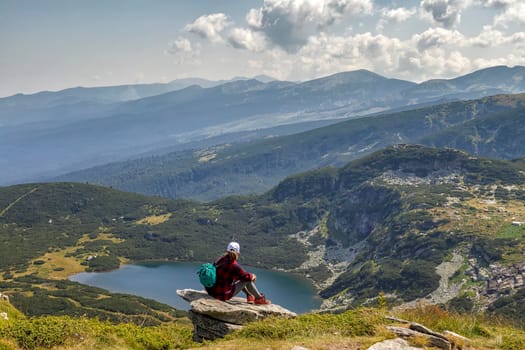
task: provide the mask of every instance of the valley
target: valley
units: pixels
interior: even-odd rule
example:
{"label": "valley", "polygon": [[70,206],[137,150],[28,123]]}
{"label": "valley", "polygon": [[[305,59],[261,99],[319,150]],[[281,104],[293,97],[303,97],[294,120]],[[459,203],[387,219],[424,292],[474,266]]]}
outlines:
{"label": "valley", "polygon": [[[439,94],[425,92],[414,100],[415,91],[424,91],[428,85],[389,80],[366,71],[348,72],[304,83],[240,80],[207,87],[191,86],[164,94],[134,99],[123,88],[90,91],[90,104],[104,104],[83,110],[89,114],[63,112],[42,125],[32,121],[0,128],[7,156],[0,161],[13,166],[13,157],[37,159],[31,166],[37,170],[51,159],[19,146],[30,136],[42,154],[71,145],[59,164],[48,162],[59,177],[36,176],[46,180],[0,187],[0,241],[4,250],[0,264],[0,289],[18,310],[37,321],[48,315],[95,318],[115,324],[136,324],[142,333],[158,327],[174,327],[179,342],[188,343],[188,312],[142,297],[118,293],[68,280],[77,273],[110,271],[130,263],[192,263],[215,260],[228,240],[242,241],[245,266],[297,274],[313,282],[322,301],[320,313],[346,315],[361,308],[402,310],[425,307],[500,319],[516,324],[524,323],[525,263],[525,165],[523,158],[525,94],[503,94],[477,98],[494,89],[474,91],[471,84],[493,72],[519,74],[519,69],[493,68],[449,81]],[[179,140],[164,139],[181,117],[172,116],[194,105],[200,97],[212,100],[188,126],[177,127]],[[382,83],[377,96],[366,103],[344,100],[347,93]],[[37,96],[52,112],[61,110],[56,93]],[[67,174],[73,158],[79,168],[93,163],[84,156],[90,152],[101,165]],[[315,93],[316,97],[302,100],[300,108],[289,95]],[[86,90],[65,91],[80,104]],[[234,112],[210,118],[209,110],[222,109]],[[154,128],[146,127],[144,109],[157,124]],[[143,86],[143,95],[168,86]],[[412,96],[413,109],[395,98]],[[76,152],[76,141],[87,142],[82,153]],[[16,96],[23,103],[31,104],[32,96]],[[115,101],[99,100],[108,91]],[[114,159],[105,157],[119,149],[123,151]],[[270,107],[270,103],[279,94],[279,104]],[[108,149],[110,153],[99,154],[98,146]],[[244,103],[231,104],[242,94]],[[505,86],[505,92],[522,88]],[[155,137],[153,144],[141,138]],[[103,164],[118,158],[125,161]],[[444,91],[457,91],[444,97]]]}
{"label": "valley", "polygon": [[[1,205],[4,209],[18,199],[0,218],[2,243],[11,253],[2,260],[3,281],[1,289],[14,293],[13,300],[34,300],[29,296],[19,299],[27,288],[38,288],[40,296],[53,301],[60,289],[36,286],[66,285],[65,289],[76,288],[60,278],[83,268],[93,271],[112,269],[127,261],[209,261],[218,254],[224,242],[234,237],[250,252],[242,261],[249,266],[277,269],[303,274],[315,281],[328,308],[345,308],[376,303],[378,294],[385,293],[389,304],[396,305],[418,300],[439,301],[447,305],[499,314],[510,303],[521,309],[520,299],[513,299],[523,288],[523,279],[519,277],[525,248],[525,227],[511,224],[525,217],[525,168],[522,162],[479,158],[460,151],[397,144],[349,163],[341,168],[325,168],[289,177],[265,194],[245,197],[234,196],[207,203],[142,196],[91,185],[66,183],[23,185],[1,188]],[[447,264],[452,264],[446,272],[440,272]]]}
{"label": "valley", "polygon": [[[0,350],[525,350],[525,0],[354,0],[146,1],[0,0]],[[200,271],[206,268],[210,275],[208,284]]]}

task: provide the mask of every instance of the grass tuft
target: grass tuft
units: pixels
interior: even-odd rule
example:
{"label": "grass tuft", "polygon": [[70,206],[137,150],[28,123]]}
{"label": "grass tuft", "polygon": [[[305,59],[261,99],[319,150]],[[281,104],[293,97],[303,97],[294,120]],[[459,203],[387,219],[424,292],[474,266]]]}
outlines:
{"label": "grass tuft", "polygon": [[100,321],[96,319],[50,316],[21,319],[0,323],[0,339],[4,339],[0,344],[0,350],[22,349],[26,350],[51,349],[59,347],[70,349],[116,349],[153,350],[186,349],[196,345],[192,340],[192,327],[188,324],[172,324],[153,327],[142,327],[131,323],[115,324]]}
{"label": "grass tuft", "polygon": [[243,338],[257,338],[288,339],[306,337],[316,337],[329,335],[333,335],[346,337],[367,336],[372,336],[376,333],[377,327],[384,322],[384,315],[378,310],[374,309],[362,308],[335,315],[329,314],[305,314],[292,319],[280,319],[272,318],[259,322],[251,324],[242,329],[236,336]]}

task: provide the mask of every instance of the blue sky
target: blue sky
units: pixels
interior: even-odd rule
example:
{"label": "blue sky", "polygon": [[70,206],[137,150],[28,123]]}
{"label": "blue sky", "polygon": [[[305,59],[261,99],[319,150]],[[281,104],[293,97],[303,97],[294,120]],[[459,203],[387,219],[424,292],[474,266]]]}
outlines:
{"label": "blue sky", "polygon": [[179,78],[198,77],[215,80],[266,74],[279,79],[306,80],[342,71],[368,69],[384,76],[419,81],[434,78],[449,78],[493,65],[525,65],[525,0],[259,0],[232,1],[206,0],[180,1],[166,0],[0,0],[0,96],[80,86],[102,86],[135,83],[166,82]]}

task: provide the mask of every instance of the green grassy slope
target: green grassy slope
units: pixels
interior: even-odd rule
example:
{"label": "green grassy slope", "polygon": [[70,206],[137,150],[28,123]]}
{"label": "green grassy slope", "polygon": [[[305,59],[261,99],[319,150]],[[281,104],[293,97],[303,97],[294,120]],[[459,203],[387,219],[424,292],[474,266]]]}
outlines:
{"label": "green grassy slope", "polygon": [[[2,268],[4,282],[11,291],[23,290],[27,278],[57,279],[86,268],[96,270],[113,268],[123,261],[152,259],[204,261],[216,258],[228,241],[234,238],[244,245],[243,261],[246,265],[285,269],[307,274],[322,287],[321,295],[335,304],[354,305],[373,302],[380,292],[386,293],[391,304],[429,296],[440,284],[439,267],[459,256],[460,263],[446,278],[461,281],[453,302],[478,307],[490,304],[503,295],[486,290],[487,282],[476,275],[475,268],[482,268],[490,278],[498,279],[498,271],[524,262],[525,232],[512,230],[511,222],[525,216],[525,170],[521,161],[505,161],[477,158],[456,150],[404,145],[383,149],[340,168],[325,168],[289,177],[263,196],[229,197],[211,203],[171,200],[124,193],[96,186],[66,183],[25,185],[0,188],[2,203],[0,221],[0,241],[9,248]],[[88,255],[98,255],[97,259],[86,261]],[[53,299],[53,291],[41,291]],[[517,290],[509,290],[506,296],[514,296]],[[36,296],[28,293],[28,303]]]}
{"label": "green grassy slope", "polygon": [[[4,350],[68,349],[73,350],[111,349],[158,350],[185,349],[227,349],[238,350],[289,349],[300,346],[312,349],[363,349],[383,340],[393,338],[393,334],[386,330],[386,326],[391,325],[403,326],[401,324],[386,320],[385,315],[391,315],[421,324],[439,332],[452,331],[468,338],[468,340],[455,339],[459,348],[486,350],[492,349],[511,350],[522,349],[525,344],[525,332],[518,327],[493,319],[487,319],[482,316],[452,313],[436,307],[416,308],[401,312],[386,309],[360,308],[338,314],[305,314],[292,319],[268,319],[252,323],[240,331],[230,334],[225,338],[200,344],[192,342],[192,326],[188,323],[175,323],[156,326],[141,326],[128,323],[113,324],[86,317],[51,316],[27,317],[1,300],[0,311],[7,311],[10,320],[0,319],[0,348]],[[409,341],[411,345],[419,347],[426,345],[424,339],[415,338]]]}

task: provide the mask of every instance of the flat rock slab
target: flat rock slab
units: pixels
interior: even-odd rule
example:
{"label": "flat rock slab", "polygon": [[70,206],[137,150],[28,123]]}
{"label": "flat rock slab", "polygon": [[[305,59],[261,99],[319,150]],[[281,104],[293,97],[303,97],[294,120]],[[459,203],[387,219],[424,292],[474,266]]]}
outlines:
{"label": "flat rock slab", "polygon": [[294,317],[296,314],[276,304],[264,305],[260,305],[248,304],[244,298],[235,297],[227,301],[220,301],[208,295],[206,291],[199,291],[191,289],[185,289],[181,290],[177,290],[177,294],[185,300],[189,302],[191,307],[189,315],[194,327],[193,339],[197,341],[220,338],[233,331],[240,329],[244,325],[270,316],[277,317]]}
{"label": "flat rock slab", "polygon": [[[385,327],[394,333],[399,336],[404,338],[419,337],[427,339],[427,344],[443,350],[452,350],[452,343],[448,339],[437,333],[431,332],[440,335],[436,336],[412,329],[402,327],[390,326]],[[415,323],[410,325],[412,328],[414,324],[417,328],[423,330],[423,331],[429,329]]]}
{"label": "flat rock slab", "polygon": [[235,297],[227,301],[220,301],[210,296],[204,291],[199,291],[191,289],[186,289],[182,290],[177,290],[177,294],[190,303],[192,312],[208,316],[214,319],[233,324],[242,325],[271,316],[282,317],[295,317],[297,314],[276,304],[260,305],[248,304],[244,298]]}

